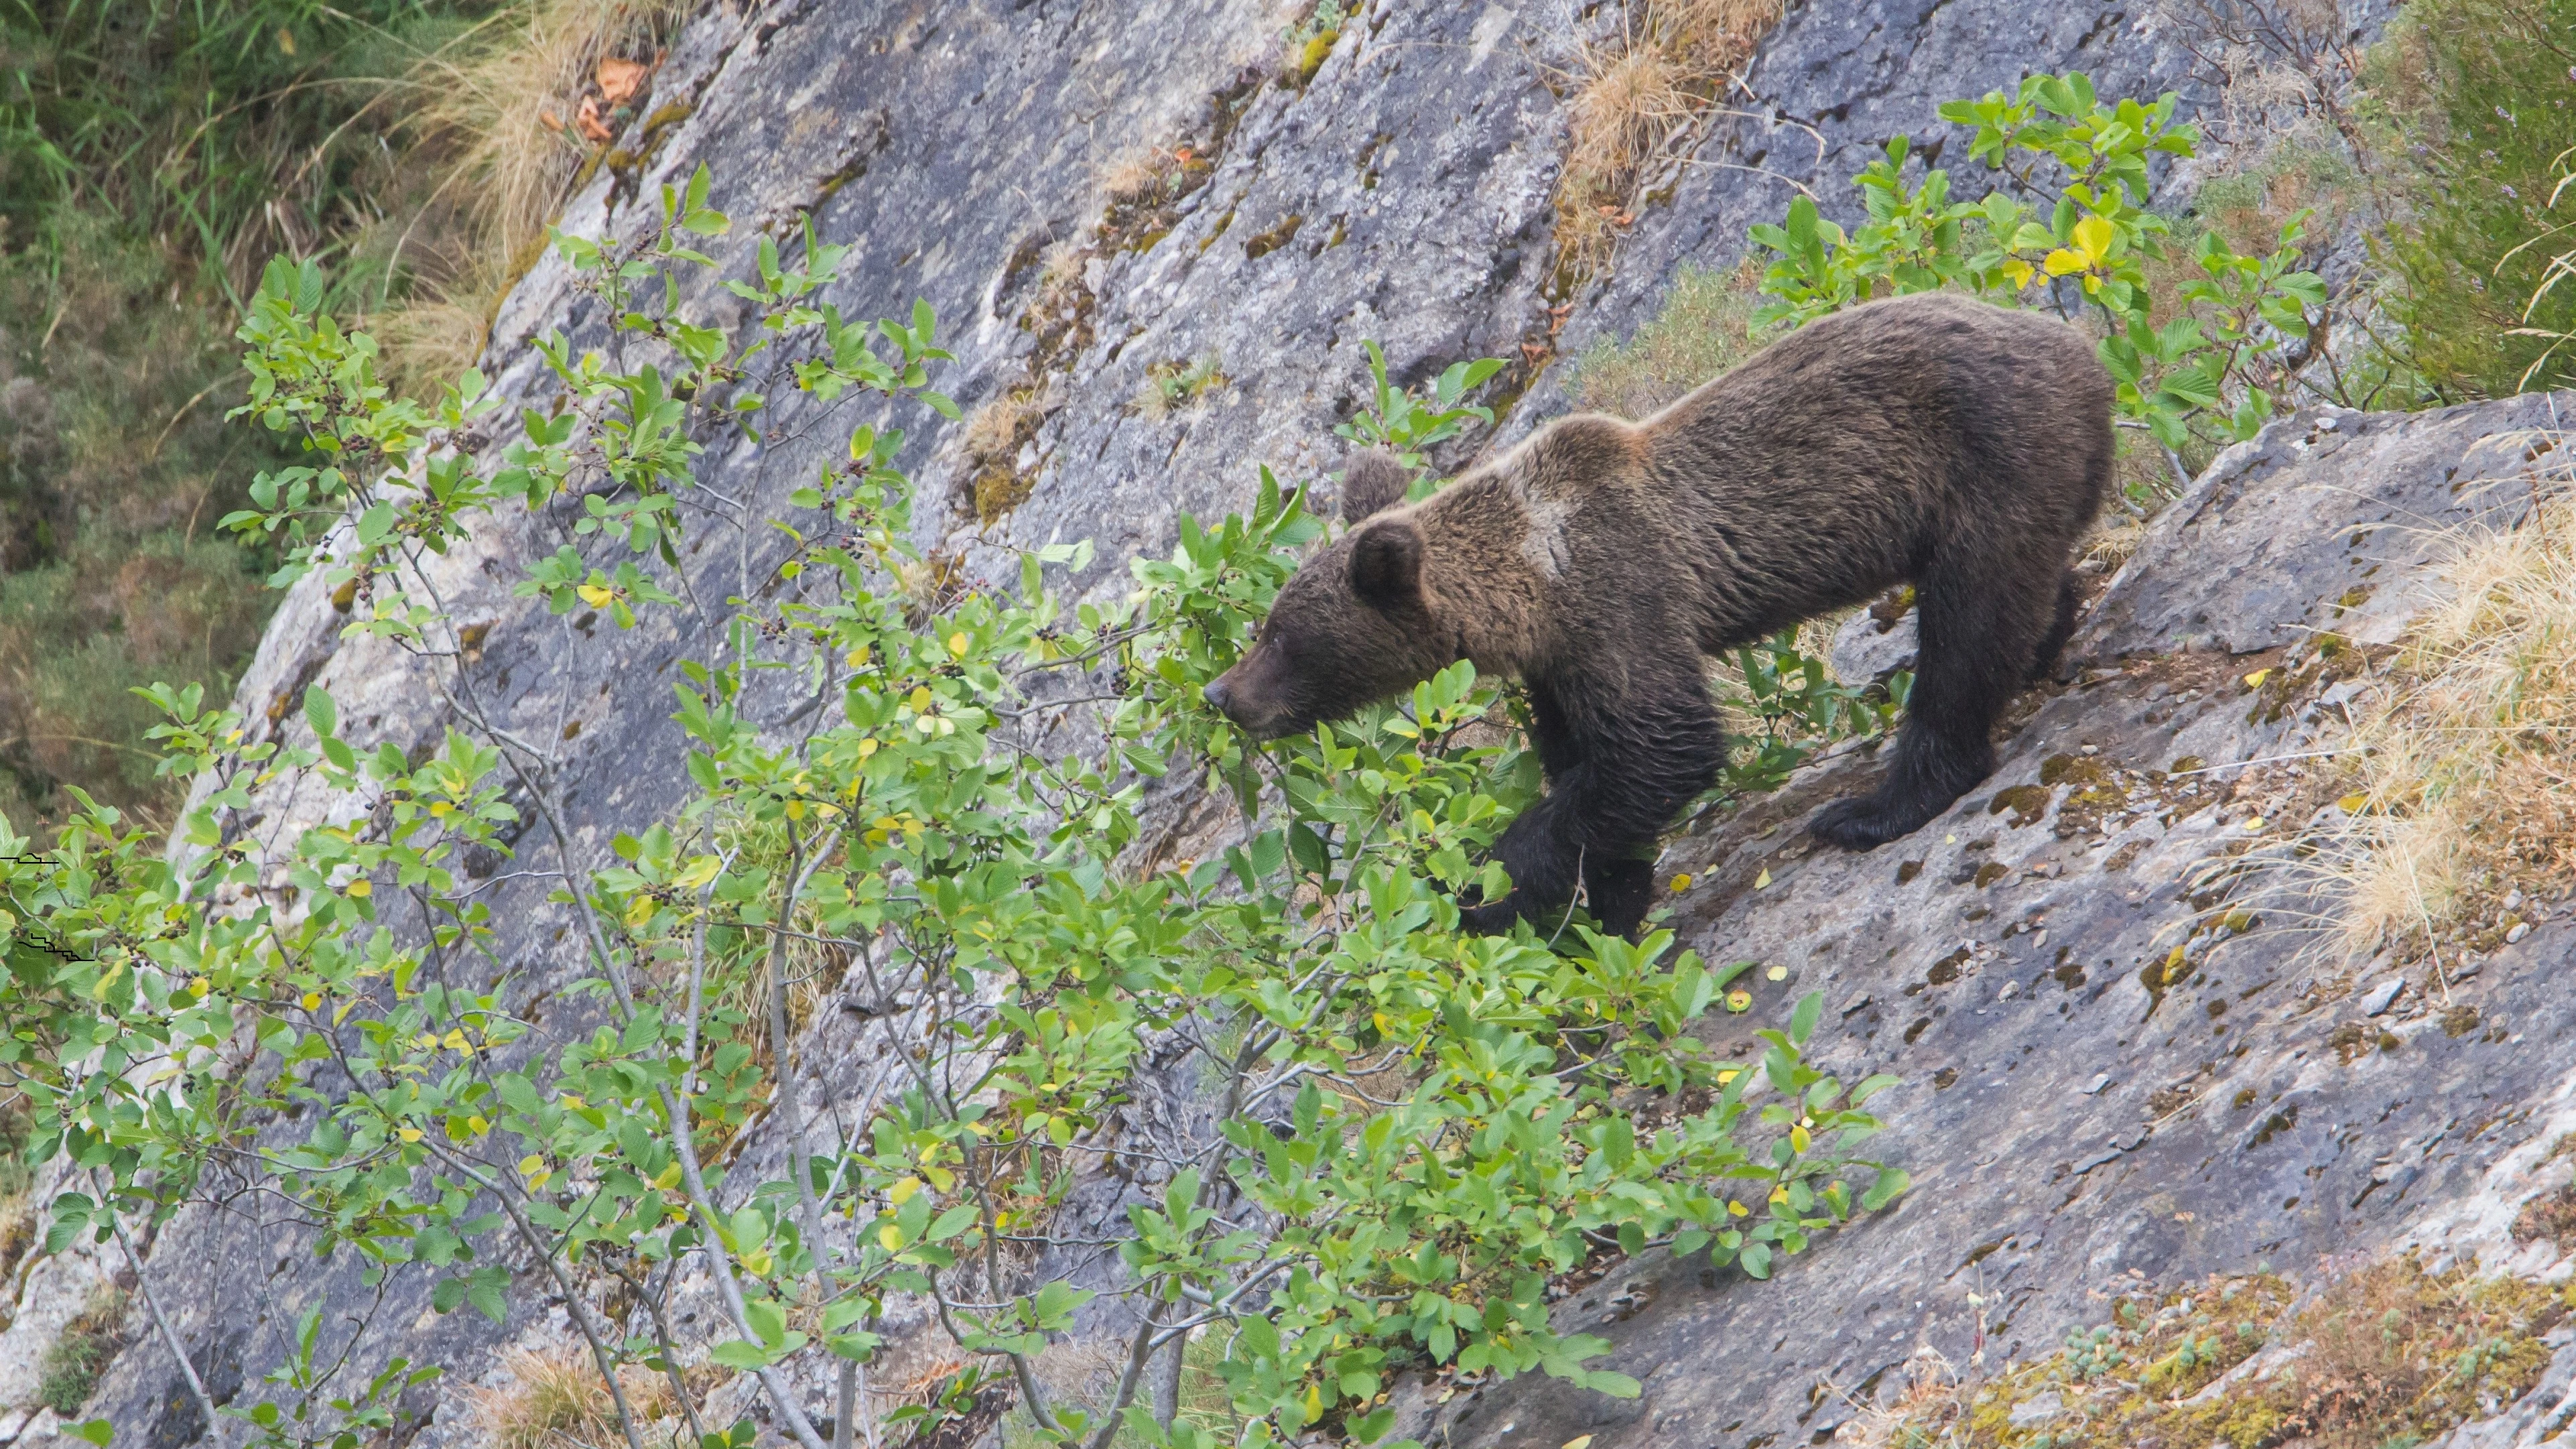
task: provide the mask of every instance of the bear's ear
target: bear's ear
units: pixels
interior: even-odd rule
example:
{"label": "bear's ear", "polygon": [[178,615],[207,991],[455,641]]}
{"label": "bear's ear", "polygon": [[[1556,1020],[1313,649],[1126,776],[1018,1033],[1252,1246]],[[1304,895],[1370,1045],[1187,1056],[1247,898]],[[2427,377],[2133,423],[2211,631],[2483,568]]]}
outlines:
{"label": "bear's ear", "polygon": [[1345,469],[1340,489],[1340,511],[1345,523],[1356,524],[1402,501],[1410,485],[1409,474],[1390,452],[1373,448],[1358,454]]}
{"label": "bear's ear", "polygon": [[1394,613],[1418,609],[1423,601],[1421,573],[1425,544],[1418,526],[1409,518],[1392,518],[1375,521],[1354,534],[1348,574],[1353,592],[1365,603],[1383,612]]}

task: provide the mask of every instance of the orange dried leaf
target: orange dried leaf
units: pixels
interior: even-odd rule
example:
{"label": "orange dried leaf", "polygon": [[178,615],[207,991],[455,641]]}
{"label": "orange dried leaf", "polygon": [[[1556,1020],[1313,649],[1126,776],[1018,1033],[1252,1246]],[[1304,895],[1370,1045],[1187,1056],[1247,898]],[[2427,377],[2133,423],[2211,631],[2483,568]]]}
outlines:
{"label": "orange dried leaf", "polygon": [[576,120],[577,129],[583,138],[594,144],[604,144],[613,139],[613,134],[604,123],[596,97],[584,96]]}
{"label": "orange dried leaf", "polygon": [[640,93],[651,69],[641,62],[613,57],[602,59],[597,65],[595,77],[603,98],[610,107],[624,105]]}

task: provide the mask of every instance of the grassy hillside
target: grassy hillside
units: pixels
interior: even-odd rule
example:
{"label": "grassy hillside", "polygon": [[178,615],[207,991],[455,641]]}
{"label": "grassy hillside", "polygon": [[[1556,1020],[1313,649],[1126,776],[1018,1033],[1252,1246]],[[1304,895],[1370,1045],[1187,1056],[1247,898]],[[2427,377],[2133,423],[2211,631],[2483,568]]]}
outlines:
{"label": "grassy hillside", "polygon": [[286,456],[261,431],[221,426],[239,393],[235,320],[264,263],[279,252],[326,261],[335,314],[366,322],[393,344],[395,377],[430,378],[470,360],[514,259],[527,256],[561,187],[640,78],[677,0],[88,0],[21,0],[0,13],[0,763],[0,813],[41,834],[73,787],[157,821],[175,790],[140,746],[148,711],[127,691],[155,679],[227,689],[254,647],[270,603],[255,583],[270,562],[214,530],[257,472]]}

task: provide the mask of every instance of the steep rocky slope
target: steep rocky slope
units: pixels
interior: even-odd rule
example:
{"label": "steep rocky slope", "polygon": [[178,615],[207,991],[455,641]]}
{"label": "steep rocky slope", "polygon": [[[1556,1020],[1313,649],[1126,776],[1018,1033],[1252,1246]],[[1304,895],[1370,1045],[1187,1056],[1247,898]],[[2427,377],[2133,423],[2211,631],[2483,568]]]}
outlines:
{"label": "steep rocky slope", "polygon": [[[2465,980],[2413,978],[2388,1002],[2303,950],[2282,920],[2214,945],[2184,881],[2244,826],[2216,797],[2304,799],[2298,776],[2172,775],[2176,755],[2222,764],[2299,752],[2335,719],[2305,696],[2248,698],[2241,677],[2269,662],[2323,690],[2295,652],[2365,569],[2380,569],[2347,635],[2390,638],[2428,554],[2412,525],[2464,521],[2490,500],[2449,486],[2503,466],[2477,442],[2536,420],[2521,403],[2414,419],[2294,419],[2209,471],[2114,584],[2084,636],[2089,672],[2038,706],[1988,790],[1911,841],[1853,860],[1805,854],[1791,823],[1868,767],[1855,757],[1817,767],[1759,810],[1676,843],[1684,934],[1709,954],[1787,966],[1774,995],[1826,986],[1841,1023],[1829,1052],[1906,1074],[1887,1147],[1922,1184],[1897,1213],[1843,1235],[1766,1287],[1645,1261],[1565,1304],[1567,1323],[1601,1317],[1647,1395],[1627,1404],[1533,1383],[1421,1406],[1423,1432],[1462,1444],[1788,1444],[1823,1436],[1853,1410],[1817,1385],[1868,1386],[1923,1335],[1964,1353],[1980,1294],[1988,1340],[2050,1343],[2108,1279],[2305,1258],[2424,1233],[2486,1245],[2558,1107],[2566,1034],[2544,970],[2576,947],[2556,917]],[[1642,210],[1607,281],[1555,300],[1551,192],[1564,148],[1572,1],[1370,6],[1308,78],[1283,73],[1274,11],[1218,1],[824,4],[712,5],[664,61],[626,166],[608,166],[566,212],[570,232],[631,234],[656,187],[705,161],[738,240],[804,210],[857,250],[831,301],[868,316],[926,297],[959,358],[945,380],[967,409],[1019,399],[1003,441],[920,427],[905,459],[925,484],[924,535],[969,573],[998,572],[1001,546],[1093,539],[1095,589],[1121,588],[1127,557],[1168,547],[1176,515],[1241,506],[1263,459],[1300,478],[1332,469],[1371,338],[1405,381],[1467,356],[1508,357],[1506,438],[1563,407],[1558,359],[1643,321],[1681,265],[1731,263],[1747,223],[1778,212],[1797,183],[1837,183],[1894,130],[1939,135],[1932,105],[2040,70],[2090,69],[2105,94],[2187,86],[2186,56],[2142,3],[1871,0],[1792,7],[1663,196]],[[662,621],[615,639],[509,592],[554,537],[513,524],[441,560],[439,586],[482,631],[477,670],[516,727],[559,741],[571,833],[589,850],[668,807],[683,786],[629,766],[676,755],[669,682],[712,638]],[[562,1313],[531,1297],[498,1329],[402,1285],[379,1303],[347,1256],[320,1261],[256,1207],[182,1215],[149,1244],[148,1272],[215,1387],[268,1370],[309,1305],[396,1327],[385,1348],[486,1377],[508,1345],[561,1341]],[[331,598],[309,585],[289,596],[241,693],[249,715],[293,735],[297,691],[325,685],[360,742],[432,740],[444,721],[411,660],[339,632]],[[27,1269],[0,1350],[0,1441],[27,1425],[41,1353],[117,1262],[77,1247]],[[90,1406],[138,1443],[196,1443],[198,1428],[162,1346],[137,1326]],[[505,391],[541,401],[547,385],[521,342],[553,328],[586,346],[604,331],[550,260],[511,295],[496,330]],[[526,1001],[540,1004],[577,964],[545,880],[500,878],[488,894]],[[863,1097],[881,1061],[862,1018],[828,1011],[800,1061],[824,1100]],[[813,476],[817,445],[790,442],[708,458],[708,482],[761,508]],[[690,557],[702,597],[721,599],[784,545],[755,535],[748,558]],[[475,1443],[459,1390],[421,1394],[419,1446]],[[1140,160],[1179,176],[1149,206],[1121,200],[1120,169]],[[276,793],[255,829],[275,839],[324,807]],[[1198,396],[1140,406],[1141,392],[1196,365]],[[2356,1020],[2373,1047],[2347,1064],[2334,1045]],[[2142,975],[2182,943],[2190,973]],[[785,696],[753,699],[755,717],[787,718]]]}

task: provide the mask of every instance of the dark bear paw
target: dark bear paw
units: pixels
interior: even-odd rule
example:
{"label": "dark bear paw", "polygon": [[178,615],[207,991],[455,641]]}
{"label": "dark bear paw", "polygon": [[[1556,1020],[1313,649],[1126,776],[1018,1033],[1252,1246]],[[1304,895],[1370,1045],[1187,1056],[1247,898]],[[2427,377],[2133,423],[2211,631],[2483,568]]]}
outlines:
{"label": "dark bear paw", "polygon": [[1819,811],[1810,822],[1809,831],[1814,837],[1846,850],[1861,852],[1901,837],[1924,825],[1932,816],[1894,809],[1889,801],[1876,795],[1838,801]]}
{"label": "dark bear paw", "polygon": [[1586,905],[1604,934],[1633,939],[1653,902],[1655,860],[1630,859],[1609,861],[1587,869],[1585,884]]}
{"label": "dark bear paw", "polygon": [[1471,889],[1460,896],[1460,929],[1464,934],[1497,935],[1509,933],[1520,918],[1520,913],[1515,902],[1509,898],[1489,903],[1482,902],[1480,895]]}

